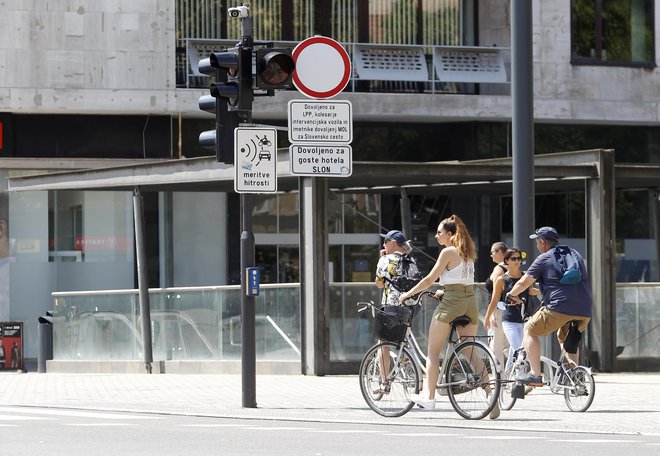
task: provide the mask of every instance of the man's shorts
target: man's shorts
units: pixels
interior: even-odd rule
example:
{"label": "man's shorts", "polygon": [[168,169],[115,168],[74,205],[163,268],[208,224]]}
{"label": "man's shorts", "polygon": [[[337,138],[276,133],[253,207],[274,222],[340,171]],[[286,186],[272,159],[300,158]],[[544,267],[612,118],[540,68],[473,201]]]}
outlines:
{"label": "man's shorts", "polygon": [[469,317],[472,324],[478,324],[479,320],[478,305],[474,291],[474,285],[463,285],[455,284],[444,286],[444,294],[439,304],[433,313],[433,318],[446,323],[450,323],[456,318],[465,315]]}
{"label": "man's shorts", "polygon": [[584,331],[590,321],[589,317],[564,314],[559,312],[553,311],[543,306],[531,317],[525,325],[525,331],[534,336],[544,336],[556,330],[558,339],[560,343],[564,342],[568,333],[568,322],[575,320],[579,321],[578,329],[581,334]]}

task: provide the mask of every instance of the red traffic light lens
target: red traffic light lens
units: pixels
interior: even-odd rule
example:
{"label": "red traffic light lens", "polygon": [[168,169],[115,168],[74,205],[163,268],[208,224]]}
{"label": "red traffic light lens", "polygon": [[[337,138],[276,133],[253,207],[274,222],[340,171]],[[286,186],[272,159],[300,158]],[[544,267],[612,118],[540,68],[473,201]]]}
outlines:
{"label": "red traffic light lens", "polygon": [[289,84],[295,65],[290,53],[279,50],[273,50],[269,52],[265,50],[258,53],[257,72],[257,78],[258,86],[268,88],[284,88]]}

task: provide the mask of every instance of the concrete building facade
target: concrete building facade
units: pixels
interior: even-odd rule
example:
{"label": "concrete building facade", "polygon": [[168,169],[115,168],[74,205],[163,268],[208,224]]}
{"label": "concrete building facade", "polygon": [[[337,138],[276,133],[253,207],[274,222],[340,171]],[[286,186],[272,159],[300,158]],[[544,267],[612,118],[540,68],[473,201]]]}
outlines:
{"label": "concrete building facade", "polygon": [[[3,180],[39,170],[55,170],[141,164],[145,159],[179,159],[210,154],[196,145],[196,136],[212,124],[212,117],[198,109],[198,98],[208,92],[207,82],[195,76],[189,50],[200,50],[204,40],[223,45],[239,38],[237,25],[224,12],[233,2],[177,0],[90,0],[47,2],[20,0],[6,2],[0,10],[0,119]],[[427,81],[390,81],[361,78],[357,67],[347,89],[337,98],[351,100],[355,124],[354,159],[362,161],[407,161],[420,162],[509,158],[512,107],[510,83],[511,11],[516,1],[439,0],[419,3],[414,11],[393,1],[282,2],[254,2],[255,37],[291,45],[318,32],[335,37],[355,56],[360,44],[383,48],[406,47],[424,54],[429,64]],[[630,30],[619,54],[610,38],[595,33],[593,53],[583,51],[578,30],[585,2],[532,0],[535,146],[537,154],[581,149],[614,149],[616,163],[632,162],[651,167],[660,163],[660,75],[657,70],[658,12],[654,0],[624,2],[623,13]],[[9,194],[10,235],[13,244],[10,303],[2,319],[33,321],[51,305],[50,292],[136,287],[132,246],[111,249],[90,243],[110,234],[127,243],[132,236],[130,202],[125,192],[46,191]],[[149,252],[155,265],[149,282],[152,287],[225,285],[238,283],[239,270],[227,247],[237,242],[238,200],[230,191],[218,196],[195,187],[195,192],[156,192],[146,196],[147,222],[153,235]],[[369,282],[375,265],[372,254],[382,228],[402,228],[400,194],[395,191],[343,189],[338,200],[330,201],[329,217],[331,277],[338,282]],[[482,258],[493,241],[512,238],[510,194],[455,188],[445,191],[409,191],[414,230],[418,230],[420,247],[432,258],[437,252],[430,234],[441,217],[460,211],[474,231]],[[658,281],[659,186],[626,186],[617,197],[617,280],[621,282]],[[255,211],[257,251],[272,283],[298,281],[298,195],[295,191],[258,198]],[[431,59],[445,47],[494,48],[504,64],[506,82],[441,80]],[[582,191],[553,189],[537,195],[537,224],[557,224],[562,237],[584,246],[588,233]],[[255,99],[253,114],[255,122],[285,124],[288,100],[302,98],[298,91],[288,90]],[[425,34],[441,27],[426,21],[428,17],[443,17],[454,35]],[[42,285],[26,290],[35,262],[44,268]],[[36,330],[27,330],[26,357],[36,356]],[[418,28],[397,36],[406,13]],[[182,24],[206,17],[212,32]],[[206,216],[214,225],[190,223]],[[276,20],[267,20],[272,13],[291,13]],[[478,274],[483,275],[490,265],[483,260]],[[657,306],[647,309],[656,319]],[[365,213],[376,222],[364,223]],[[55,233],[67,231],[66,241]],[[194,273],[186,264],[199,264]],[[621,54],[624,60],[607,59]]]}

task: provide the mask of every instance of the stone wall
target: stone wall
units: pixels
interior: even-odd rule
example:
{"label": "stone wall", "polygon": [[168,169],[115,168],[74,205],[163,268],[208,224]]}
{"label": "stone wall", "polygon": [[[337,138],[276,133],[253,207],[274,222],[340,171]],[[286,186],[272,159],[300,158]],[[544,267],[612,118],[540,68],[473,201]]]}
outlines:
{"label": "stone wall", "polygon": [[175,85],[175,51],[174,0],[80,0],[42,1],[14,0],[0,2],[0,109],[16,112],[69,112],[161,113],[170,111]]}

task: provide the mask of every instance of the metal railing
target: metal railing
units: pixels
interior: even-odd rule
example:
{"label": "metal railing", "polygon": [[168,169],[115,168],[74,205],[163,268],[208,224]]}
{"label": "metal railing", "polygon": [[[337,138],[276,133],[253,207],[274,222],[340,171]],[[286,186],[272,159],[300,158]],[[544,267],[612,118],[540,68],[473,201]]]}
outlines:
{"label": "metal railing", "polygon": [[[474,84],[505,84],[510,82],[508,66],[510,48],[490,47],[455,46],[393,45],[362,43],[343,43],[351,57],[352,65],[352,72],[348,90],[352,92],[361,91],[388,91],[444,93],[453,93],[474,92]],[[207,40],[190,38],[184,40],[186,53],[185,88],[196,88],[208,86],[208,79],[198,71],[198,61],[211,53],[234,47],[237,40]],[[299,43],[287,41],[274,42],[275,47],[292,49]],[[182,58],[176,59],[181,64]]]}
{"label": "metal railing", "polygon": [[[240,286],[219,286],[159,289],[150,289],[150,303],[152,311],[152,335],[154,360],[182,359],[189,360],[240,360]],[[56,360],[140,360],[142,350],[141,331],[137,290],[84,292],[54,292],[54,356]],[[299,361],[301,342],[299,283],[289,284],[261,284],[261,294],[256,299],[256,342],[258,360]],[[617,345],[624,348],[618,359],[660,358],[660,283],[618,283],[616,291],[617,325]],[[354,283],[331,283],[329,287],[329,308],[330,360],[356,362],[373,342],[373,319],[357,312],[356,302],[368,300],[379,301],[381,292],[370,282]],[[422,346],[427,343],[425,339],[435,305],[431,302],[422,309],[415,321],[415,330]],[[481,316],[485,314],[488,298],[483,284],[477,284],[476,291]],[[480,335],[485,332],[480,324]]]}

